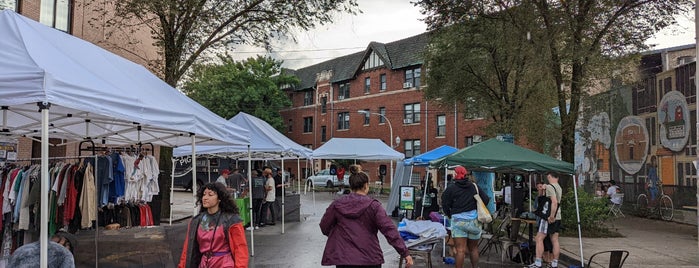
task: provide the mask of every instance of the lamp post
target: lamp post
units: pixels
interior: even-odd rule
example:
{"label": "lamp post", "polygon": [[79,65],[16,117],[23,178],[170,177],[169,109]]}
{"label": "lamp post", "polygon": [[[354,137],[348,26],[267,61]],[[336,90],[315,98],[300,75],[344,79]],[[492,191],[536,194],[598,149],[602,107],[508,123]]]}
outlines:
{"label": "lamp post", "polygon": [[[367,116],[371,114],[377,115],[383,117],[387,122],[389,127],[390,141],[390,145],[391,149],[394,149],[393,136],[393,132],[391,123],[389,119],[384,115],[380,113],[376,113],[370,112],[366,110],[358,110],[357,112],[366,116]],[[391,160],[390,163],[390,177],[392,183],[393,181],[393,160]]]}

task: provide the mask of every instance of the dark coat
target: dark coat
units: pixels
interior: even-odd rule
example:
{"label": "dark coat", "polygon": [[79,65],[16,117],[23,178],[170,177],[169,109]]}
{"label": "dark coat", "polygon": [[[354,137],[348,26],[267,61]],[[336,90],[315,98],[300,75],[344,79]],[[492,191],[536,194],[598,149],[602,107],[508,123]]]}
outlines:
{"label": "dark coat", "polygon": [[[473,198],[476,193],[476,184],[464,179],[465,180],[455,180],[455,183],[447,188],[442,195],[442,204],[445,214],[450,218],[453,214],[457,214],[477,209],[475,199]],[[489,198],[485,192],[479,187],[478,189],[479,195],[484,203],[484,204],[488,204]]]}
{"label": "dark coat", "polygon": [[321,232],[328,237],[322,259],[321,265],[379,265],[384,263],[383,255],[377,235],[379,230],[399,254],[404,257],[408,255],[408,250],[398,232],[396,226],[378,201],[368,196],[352,193],[336,200],[328,207],[320,222]]}

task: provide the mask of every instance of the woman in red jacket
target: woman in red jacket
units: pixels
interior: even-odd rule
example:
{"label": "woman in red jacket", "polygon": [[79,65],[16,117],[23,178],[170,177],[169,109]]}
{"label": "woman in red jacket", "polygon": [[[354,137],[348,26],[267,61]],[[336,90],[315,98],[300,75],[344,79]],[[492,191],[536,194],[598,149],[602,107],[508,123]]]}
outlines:
{"label": "woman in red jacket", "polygon": [[336,200],[328,207],[320,222],[321,232],[328,237],[322,259],[321,265],[335,265],[339,268],[350,267],[380,267],[384,262],[383,253],[380,247],[377,232],[380,231],[401,256],[406,258],[407,268],[412,265],[413,261],[404,242],[398,233],[397,228],[384,210],[379,201],[368,196],[369,186],[369,177],[361,171],[361,166],[354,165],[350,167],[351,174],[349,178],[351,193]]}
{"label": "woman in red jacket", "polygon": [[248,267],[249,256],[243,223],[239,215],[239,210],[224,185],[216,183],[209,183],[200,188],[197,194],[197,202],[200,206],[200,213],[190,221],[182,253],[178,267],[182,268],[207,267],[230,267],[241,268]]}

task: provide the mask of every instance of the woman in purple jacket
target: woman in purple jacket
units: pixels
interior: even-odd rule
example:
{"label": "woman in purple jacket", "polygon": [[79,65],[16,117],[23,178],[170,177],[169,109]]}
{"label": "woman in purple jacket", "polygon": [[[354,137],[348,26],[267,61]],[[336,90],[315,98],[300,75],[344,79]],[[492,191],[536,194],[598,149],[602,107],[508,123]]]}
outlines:
{"label": "woman in purple jacket", "polygon": [[379,201],[368,196],[369,188],[369,178],[361,169],[360,165],[352,165],[350,169],[349,181],[352,192],[334,201],[326,210],[320,223],[321,232],[328,237],[321,264],[325,266],[335,265],[339,268],[352,267],[380,267],[384,262],[383,253],[380,247],[377,232],[380,231],[401,256],[406,258],[407,267],[412,266],[413,261],[404,242],[398,233],[397,228],[384,210]]}

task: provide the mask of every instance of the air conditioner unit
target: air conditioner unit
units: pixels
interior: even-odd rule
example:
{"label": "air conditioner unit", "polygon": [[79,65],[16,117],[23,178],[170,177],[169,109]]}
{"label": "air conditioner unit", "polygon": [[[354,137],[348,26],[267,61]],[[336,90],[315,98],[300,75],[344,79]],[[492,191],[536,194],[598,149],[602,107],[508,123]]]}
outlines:
{"label": "air conditioner unit", "polygon": [[410,118],[407,118],[403,120],[403,123],[406,124],[412,124],[413,122],[414,121]]}
{"label": "air conditioner unit", "polygon": [[404,90],[406,88],[412,88],[413,86],[412,82],[405,82],[403,85]]}
{"label": "air conditioner unit", "polygon": [[338,98],[338,100],[342,100],[346,98],[345,97],[344,95],[339,95]]}

